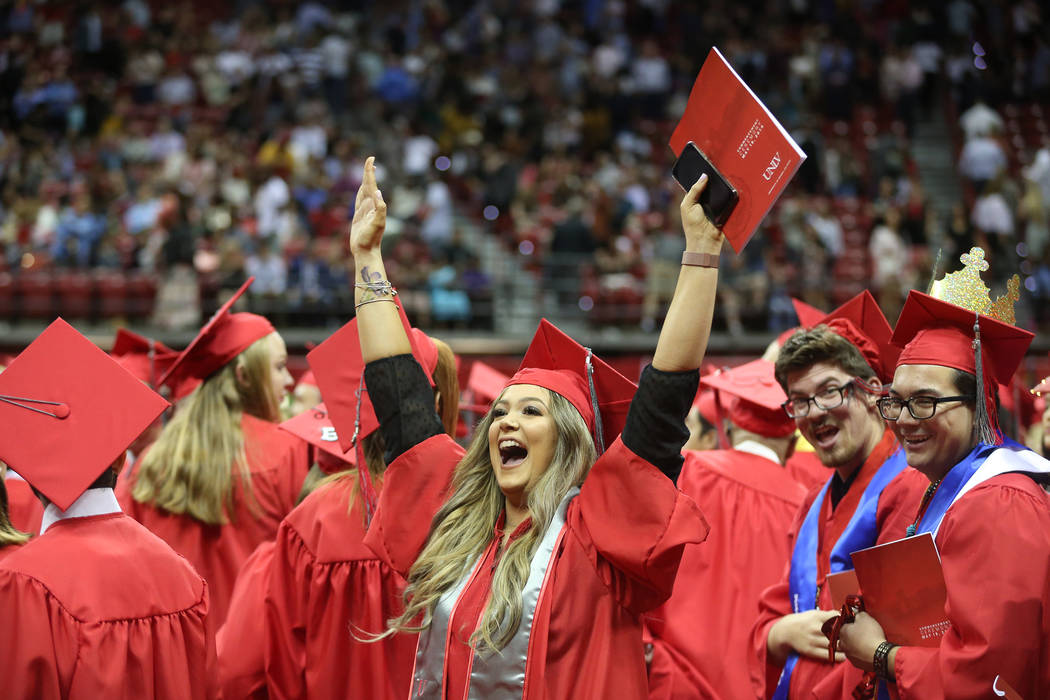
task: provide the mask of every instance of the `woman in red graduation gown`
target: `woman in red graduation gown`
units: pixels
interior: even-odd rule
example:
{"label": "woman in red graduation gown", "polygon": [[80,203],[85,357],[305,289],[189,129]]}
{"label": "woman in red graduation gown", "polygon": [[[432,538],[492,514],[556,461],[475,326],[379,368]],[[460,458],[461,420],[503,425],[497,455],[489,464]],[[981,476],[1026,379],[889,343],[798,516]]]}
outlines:
{"label": "woman in red graduation gown", "polygon": [[274,539],[281,519],[293,509],[309,466],[307,444],[278,428],[279,406],[292,382],[286,366],[287,353],[283,339],[264,317],[246,313],[228,314],[229,302],[201,331],[160,383],[177,381],[176,396],[191,387],[157,441],[137,463],[130,479],[120,481],[118,493],[123,509],[188,559],[208,583],[212,602],[210,621],[216,631],[224,621],[235,581],[242,564],[261,542]]}
{"label": "woman in red graduation gown", "polygon": [[[364,546],[367,506],[359,487],[353,452],[336,457],[339,445],[331,440],[331,432],[317,428],[322,421],[316,408],[310,414],[286,422],[283,426],[314,444],[318,457],[336,470],[281,523],[275,546],[265,542],[244,566],[237,582],[228,618],[218,636],[219,678],[223,697],[404,698],[408,694],[416,635],[400,635],[376,644],[361,643],[352,633],[354,629],[383,629],[387,620],[400,614],[404,580]],[[446,433],[452,435],[456,427],[459,390],[455,356],[446,344],[413,329],[419,362],[432,375],[437,403]],[[381,492],[384,445],[365,393],[360,427],[364,460],[377,488]],[[355,332],[339,370],[361,376],[360,345]],[[335,399],[339,386],[326,386]],[[324,417],[325,428],[334,429],[331,419]],[[338,335],[325,342],[343,342]],[[265,620],[261,635],[259,620]]]}
{"label": "woman in red graduation gown", "polygon": [[711,321],[722,235],[705,217],[697,200],[706,178],[687,194],[682,205],[688,255],[652,362],[636,387],[544,320],[520,368],[482,421],[466,454],[443,433],[434,413],[423,410],[427,379],[410,355],[379,252],[386,208],[368,159],[351,232],[365,378],[392,461],[365,543],[407,579],[405,612],[390,623],[388,633],[420,631],[411,690],[412,697],[645,698],[648,690],[639,616],[669,597],[684,545],[703,541],[708,528],[696,505],[674,487],[687,434],[683,421],[694,394]]}

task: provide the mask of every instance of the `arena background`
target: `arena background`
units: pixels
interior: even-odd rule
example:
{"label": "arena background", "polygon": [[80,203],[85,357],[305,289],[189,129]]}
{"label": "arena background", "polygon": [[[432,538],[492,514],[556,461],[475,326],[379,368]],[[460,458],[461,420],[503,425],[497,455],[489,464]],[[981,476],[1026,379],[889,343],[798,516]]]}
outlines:
{"label": "arena background", "polygon": [[0,8],[0,352],[16,353],[59,314],[107,349],[117,326],[125,326],[179,349],[249,273],[258,278],[242,308],[269,315],[289,343],[295,373],[305,368],[304,352],[353,316],[345,233],[364,157],[375,153],[390,214],[386,240],[388,271],[414,323],[447,340],[468,364],[479,357],[511,372],[541,316],[548,317],[634,376],[652,349],[683,249],[668,138],[705,55],[716,43],[810,156],[743,255],[725,254],[709,362],[728,365],[761,352],[778,333],[796,324],[791,296],[828,310],[867,287],[893,322],[909,288],[925,289],[939,257],[939,274],[959,267],[958,256],[976,243],[988,250],[987,282],[997,296],[1015,271],[1023,278],[1017,322],[1039,332],[1020,375],[1028,387],[1046,374],[1050,309],[1050,51],[1047,11],[1037,2],[806,1],[541,0],[334,2],[125,2],[3,2]]}

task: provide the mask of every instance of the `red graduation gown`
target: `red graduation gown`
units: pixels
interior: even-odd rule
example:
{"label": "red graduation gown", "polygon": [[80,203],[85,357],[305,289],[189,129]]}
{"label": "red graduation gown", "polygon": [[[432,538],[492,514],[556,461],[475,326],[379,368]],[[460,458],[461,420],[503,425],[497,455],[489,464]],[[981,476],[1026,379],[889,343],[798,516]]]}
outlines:
{"label": "red graduation gown", "polygon": [[[524,699],[646,698],[648,693],[640,615],[657,607],[670,595],[682,551],[687,544],[702,542],[708,528],[697,506],[653,466],[632,453],[618,438],[592,468],[578,496],[569,504],[565,532],[551,560],[547,583],[536,608],[524,685]],[[431,437],[400,456],[388,469],[378,511],[366,538],[366,544],[397,570],[406,573],[421,549],[436,509],[446,500],[452,471],[464,451],[449,438],[443,435]],[[449,654],[461,653],[462,644],[453,644]],[[452,685],[464,686],[467,679],[456,679]]]}
{"label": "red graduation gown", "polygon": [[207,525],[187,515],[175,515],[149,504],[138,503],[130,496],[137,473],[119,482],[117,490],[118,500],[125,511],[164,540],[177,552],[188,559],[208,583],[212,599],[211,621],[216,630],[224,623],[235,581],[242,565],[261,542],[274,539],[281,520],[294,508],[309,466],[307,443],[279,428],[275,424],[244,414],[241,423],[251,480],[252,498],[247,498],[240,486],[235,486],[233,509],[228,523],[220,526]]}
{"label": "red graduation gown", "polygon": [[25,480],[8,478],[4,482],[8,495],[8,501],[9,517],[12,524],[16,529],[35,536],[39,533],[44,509],[42,504]]}
{"label": "red graduation gown", "polygon": [[[852,517],[866,487],[885,460],[891,456],[898,445],[888,429],[862,466],[854,481],[835,509],[831,509],[830,496],[825,498],[820,511],[817,565],[818,607],[823,610],[832,610],[831,596],[824,582],[829,571],[831,550]],[[772,698],[784,663],[768,657],[766,644],[770,627],[780,618],[793,612],[789,584],[790,554],[779,581],[763,591],[759,601],[758,616],[751,631],[751,678],[754,691],[761,697]],[[922,495],[929,483],[921,474],[907,467],[885,487],[879,500],[877,511],[878,543],[900,539],[913,519]],[[790,698],[809,698],[809,693],[823,682],[852,688],[862,678],[862,673],[847,662],[831,664],[801,655],[791,677]],[[791,527],[791,548],[808,511],[821,489],[815,488],[808,494]],[[839,673],[850,675],[845,681],[837,677]]]}
{"label": "red graduation gown", "polygon": [[265,687],[265,656],[266,636],[259,629],[263,614],[266,586],[276,542],[266,541],[259,545],[243,565],[236,581],[225,621],[216,636],[219,691],[219,698],[264,700],[269,697]]}
{"label": "red graduation gown", "polygon": [[215,650],[207,623],[208,595],[206,584],[180,556],[134,521],[119,513],[61,520],[42,535],[0,562],[0,615],[6,632],[0,636],[0,681],[6,700],[52,698],[168,698],[203,699],[213,697]]}
{"label": "red graduation gown", "polygon": [[279,531],[265,596],[266,638],[266,682],[272,698],[368,698],[372,700],[408,698],[418,635],[400,634],[375,643],[360,642],[353,638],[385,632],[388,620],[402,613],[403,579],[364,545],[365,527],[363,504],[356,494],[356,472],[315,491],[284,520]]}
{"label": "red graduation gown", "polygon": [[677,484],[682,492],[693,498],[711,525],[711,534],[702,545],[689,545],[684,552],[672,596],[664,605],[646,616],[654,647],[650,673],[650,698],[716,698],[754,700],[750,679],[750,624],[757,612],[760,593],[778,580],[791,553],[790,527],[807,491],[777,461],[738,450],[684,451],[685,463]]}
{"label": "red graduation gown", "polygon": [[1004,474],[990,478],[959,498],[946,512],[936,537],[947,588],[946,615],[952,624],[937,647],[902,647],[897,650],[895,665],[897,682],[889,687],[901,700],[974,699],[994,698],[992,683],[998,675],[1027,700],[1050,698],[1050,497],[1028,477],[1020,474]]}

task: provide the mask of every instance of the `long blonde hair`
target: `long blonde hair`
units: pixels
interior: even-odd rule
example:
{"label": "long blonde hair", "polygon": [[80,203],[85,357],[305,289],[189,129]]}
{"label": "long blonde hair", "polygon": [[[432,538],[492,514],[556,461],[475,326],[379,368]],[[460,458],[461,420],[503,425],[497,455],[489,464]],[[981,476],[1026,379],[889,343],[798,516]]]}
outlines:
{"label": "long blonde hair", "polygon": [[[239,484],[249,504],[253,504],[249,463],[240,422],[243,412],[271,422],[279,419],[279,403],[272,380],[271,334],[256,341],[205,381],[185,399],[141,462],[131,494],[136,502],[150,504],[176,515],[186,515],[208,525],[224,525],[233,511],[235,483]],[[238,381],[238,369],[243,380]]]}
{"label": "long blonde hair", "polygon": [[[469,449],[455,469],[452,495],[434,516],[426,544],[408,573],[404,613],[389,621],[387,634],[400,631],[419,632],[430,627],[438,600],[460,581],[491,541],[493,527],[504,508],[504,497],[496,480],[490,458],[488,432],[494,418],[490,409],[477,428]],[[496,567],[489,600],[471,642],[481,649],[499,651],[514,637],[523,615],[522,592],[528,577],[531,560],[560,503],[571,487],[581,485],[597,456],[593,439],[581,415],[567,400],[551,391],[550,407],[557,434],[556,447],[549,466],[527,495],[527,506],[532,522],[528,530],[510,544]],[[421,615],[421,622],[413,623]]]}
{"label": "long blonde hair", "polygon": [[0,461],[0,547],[5,547],[9,545],[20,545],[25,543],[29,539],[29,535],[16,529],[10,521],[9,514],[9,504],[7,491],[4,482],[4,477],[6,477],[6,466]]}

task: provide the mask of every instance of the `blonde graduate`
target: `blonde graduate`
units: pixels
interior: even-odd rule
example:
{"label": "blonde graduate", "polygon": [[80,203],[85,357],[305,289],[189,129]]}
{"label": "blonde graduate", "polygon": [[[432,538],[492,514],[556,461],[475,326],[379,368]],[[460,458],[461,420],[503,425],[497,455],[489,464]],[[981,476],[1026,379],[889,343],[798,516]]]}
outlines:
{"label": "blonde graduate", "polygon": [[[470,643],[480,650],[500,651],[515,634],[523,612],[522,593],[532,560],[560,502],[573,486],[581,485],[597,457],[592,434],[580,413],[567,399],[543,387],[523,384],[508,387],[481,421],[469,449],[454,470],[450,497],[434,516],[427,541],[408,574],[405,613],[391,621],[388,632],[418,632],[430,627],[439,598],[454,587],[493,538],[493,527],[502,512],[506,512],[505,533],[510,533],[528,518],[532,521],[526,533],[508,543],[496,566],[489,598]],[[653,358],[653,368],[665,372],[695,371],[703,357],[709,335],[718,267],[684,266]],[[386,204],[376,184],[373,158],[367,160],[350,233],[357,280],[366,280],[378,289],[388,284],[379,246],[385,224]],[[367,284],[357,284],[356,297],[363,357],[366,363],[411,352],[394,305]],[[705,177],[685,196],[681,207],[688,251],[718,256],[724,238],[703,213],[697,199],[707,182]],[[544,425],[546,430],[532,429],[535,436],[548,435],[551,445],[545,452],[530,442],[528,461],[529,479],[521,484],[497,475],[492,463],[500,459],[500,444],[507,434],[529,434],[529,426]]]}

